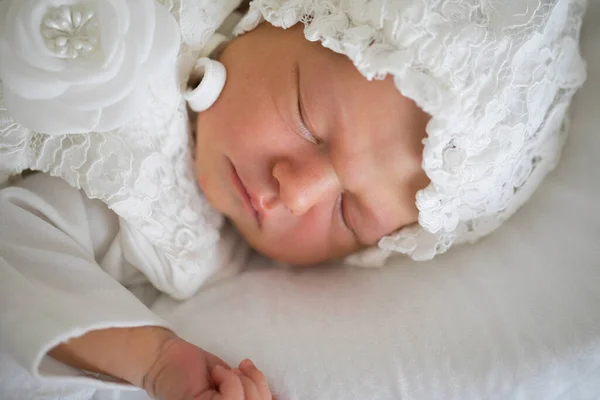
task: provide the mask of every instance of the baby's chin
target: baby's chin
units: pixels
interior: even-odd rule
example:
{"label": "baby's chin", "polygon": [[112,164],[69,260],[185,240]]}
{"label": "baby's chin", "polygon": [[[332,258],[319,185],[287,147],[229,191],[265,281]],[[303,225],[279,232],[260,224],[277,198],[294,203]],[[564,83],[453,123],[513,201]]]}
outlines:
{"label": "baby's chin", "polygon": [[299,250],[294,244],[278,238],[270,239],[254,232],[249,232],[242,228],[232,220],[228,219],[253,250],[268,258],[279,262],[296,266],[308,266],[321,264],[325,262],[335,260],[353,252],[349,252],[346,254],[336,255],[328,253],[323,253],[323,248],[313,252],[308,249]]}

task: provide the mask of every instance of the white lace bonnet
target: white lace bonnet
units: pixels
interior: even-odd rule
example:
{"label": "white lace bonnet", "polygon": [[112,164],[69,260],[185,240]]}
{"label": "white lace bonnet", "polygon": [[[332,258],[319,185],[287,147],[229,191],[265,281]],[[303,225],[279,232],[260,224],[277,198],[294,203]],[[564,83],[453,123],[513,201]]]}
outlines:
{"label": "white lace bonnet", "polygon": [[[253,29],[262,21],[286,28],[302,21],[306,37],[348,57],[367,79],[377,79],[391,73],[399,90],[433,116],[428,126],[422,165],[432,183],[418,194],[419,223],[380,240],[379,247],[350,257],[349,261],[362,264],[380,264],[395,251],[419,260],[432,258],[455,243],[474,240],[492,231],[526,200],[557,161],[564,141],[566,112],[572,96],[585,79],[585,67],[578,50],[579,31],[585,0],[462,0],[458,2],[431,0],[255,0],[238,26],[237,34]],[[239,0],[160,0],[179,24],[178,30],[168,12],[151,0],[81,0],[0,0],[0,76],[3,80],[5,101],[37,103],[40,116],[65,115],[66,126],[37,126],[31,110],[20,116],[0,108],[0,168],[13,174],[28,168],[45,171],[61,178],[108,204],[129,225],[131,238],[154,251],[161,266],[148,272],[157,287],[181,299],[187,296],[223,263],[224,252],[219,250],[219,230],[223,220],[196,190],[187,149],[186,114],[182,91],[196,59],[219,24],[239,4]],[[61,63],[47,61],[54,56],[77,58],[96,47],[96,40],[115,44],[113,57],[122,57],[129,70],[112,71],[121,78],[113,86],[93,85],[81,64],[61,73]],[[101,37],[93,39],[99,28],[85,6],[92,4],[100,19],[120,21],[114,33],[104,29]],[[61,39],[55,32],[75,32],[83,32],[78,41]],[[46,77],[57,73],[63,86],[50,85]],[[40,48],[40,54],[18,51],[20,45]],[[31,72],[36,79],[25,83],[19,79]],[[177,79],[173,75],[176,57],[179,65]],[[42,87],[48,99],[38,99]]]}
{"label": "white lace bonnet", "polygon": [[526,201],[558,160],[567,130],[566,112],[573,95],[585,80],[585,67],[578,48],[581,21],[586,5],[586,0],[466,0],[454,1],[432,0],[255,0],[236,30],[238,34],[254,28],[263,20],[285,29],[302,21],[306,38],[347,56],[367,79],[378,79],[392,73],[400,93],[412,99],[433,117],[427,127],[422,166],[432,183],[416,194],[419,222],[379,241],[379,249],[371,249],[350,257],[349,261],[361,264],[379,264],[395,251],[407,254],[415,260],[430,259],[448,249],[452,244],[476,240],[494,230]]}

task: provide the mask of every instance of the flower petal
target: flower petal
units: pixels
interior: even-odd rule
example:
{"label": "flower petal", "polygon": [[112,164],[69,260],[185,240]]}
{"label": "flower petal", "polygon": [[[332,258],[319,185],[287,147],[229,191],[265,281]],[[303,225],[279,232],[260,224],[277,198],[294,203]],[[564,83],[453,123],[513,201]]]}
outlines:
{"label": "flower petal", "polygon": [[[138,47],[138,53],[136,58],[140,63],[146,61],[152,49],[155,31],[159,30],[163,31],[161,25],[156,25],[156,9],[158,6],[155,1],[141,0],[129,0],[129,6],[132,9],[137,11],[131,15],[130,25],[127,34],[130,38],[132,36],[136,38],[136,43]],[[159,27],[159,29],[154,28]]]}
{"label": "flower petal", "polygon": [[180,29],[176,21],[167,9],[162,6],[156,7],[156,26],[161,28],[155,30],[152,51],[148,58],[143,65],[146,72],[151,76],[155,76],[163,71],[168,66],[173,66],[176,62],[176,58],[179,52],[181,39]]}
{"label": "flower petal", "polygon": [[116,77],[120,70],[126,56],[125,51],[125,47],[121,43],[116,49],[115,55],[110,62],[103,65],[96,65],[92,64],[71,68],[58,75],[60,79],[72,85],[80,85],[84,84],[88,85],[93,84],[99,84],[110,81]]}
{"label": "flower petal", "polygon": [[105,64],[109,64],[118,50],[120,42],[128,30],[130,17],[130,10],[127,4],[122,0],[105,0],[97,2],[97,16],[100,29],[101,41],[105,56]]}
{"label": "flower petal", "polygon": [[12,117],[26,128],[42,133],[55,134],[86,133],[92,131],[97,125],[100,118],[100,111],[81,111],[75,112],[69,107],[64,107],[59,101],[53,100],[28,100],[16,95],[13,91],[5,89],[3,94],[5,104]]}
{"label": "flower petal", "polygon": [[45,42],[41,34],[41,27],[43,18],[48,9],[48,5],[38,0],[20,0],[17,12],[8,18],[13,18],[14,23],[13,28],[10,32],[7,32],[7,39],[15,52],[25,61],[33,66],[42,70],[55,71],[62,71],[66,66],[65,60],[55,57],[47,47]]}
{"label": "flower petal", "polygon": [[[60,99],[64,104],[79,110],[93,110],[111,105],[121,100],[131,93],[143,74],[140,74],[140,67],[131,56],[125,59],[115,79],[100,85],[91,85],[71,87]],[[135,46],[131,43],[126,43],[124,47],[125,54],[131,54],[135,52]]]}
{"label": "flower petal", "polygon": [[140,88],[140,90],[136,90],[132,92],[126,97],[117,103],[102,110],[102,114],[98,124],[95,128],[97,132],[104,132],[119,128],[136,116],[140,107],[148,97],[145,88]]}
{"label": "flower petal", "polygon": [[51,99],[62,94],[68,89],[68,85],[57,78],[53,73],[40,70],[26,63],[16,55],[4,40],[0,41],[0,77],[4,86],[10,89],[26,99]]}

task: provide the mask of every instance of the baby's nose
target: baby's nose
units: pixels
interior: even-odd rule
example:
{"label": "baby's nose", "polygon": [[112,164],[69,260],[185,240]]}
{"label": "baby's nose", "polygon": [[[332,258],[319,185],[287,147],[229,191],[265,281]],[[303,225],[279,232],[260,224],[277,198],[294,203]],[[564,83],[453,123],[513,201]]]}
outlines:
{"label": "baby's nose", "polygon": [[317,204],[329,198],[337,196],[341,188],[339,180],[335,171],[329,161],[319,157],[311,160],[298,161],[298,162],[283,161],[276,163],[273,169],[273,175],[279,184],[279,196],[282,203],[295,215],[299,216],[306,213]]}

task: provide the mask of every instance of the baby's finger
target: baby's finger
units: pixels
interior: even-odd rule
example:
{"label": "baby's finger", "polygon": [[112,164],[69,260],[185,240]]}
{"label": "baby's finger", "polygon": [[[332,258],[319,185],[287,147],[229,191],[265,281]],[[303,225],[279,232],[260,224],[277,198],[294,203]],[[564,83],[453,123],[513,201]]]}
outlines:
{"label": "baby's finger", "polygon": [[213,354],[206,352],[205,355],[207,362],[208,365],[211,370],[217,365],[222,365],[227,370],[231,368],[230,366],[221,359]]}
{"label": "baby's finger", "polygon": [[248,377],[244,373],[238,369],[233,369],[234,373],[238,375],[242,383],[244,390],[245,397],[244,400],[263,400],[256,384]]}
{"label": "baby's finger", "polygon": [[223,399],[230,400],[244,400],[244,393],[245,389],[239,376],[231,370],[226,370],[222,365],[218,365],[211,371],[211,376]]}
{"label": "baby's finger", "polygon": [[260,370],[258,370],[251,360],[247,359],[241,362],[239,366],[240,370],[254,382],[263,400],[272,400],[273,396],[272,395],[265,376]]}

